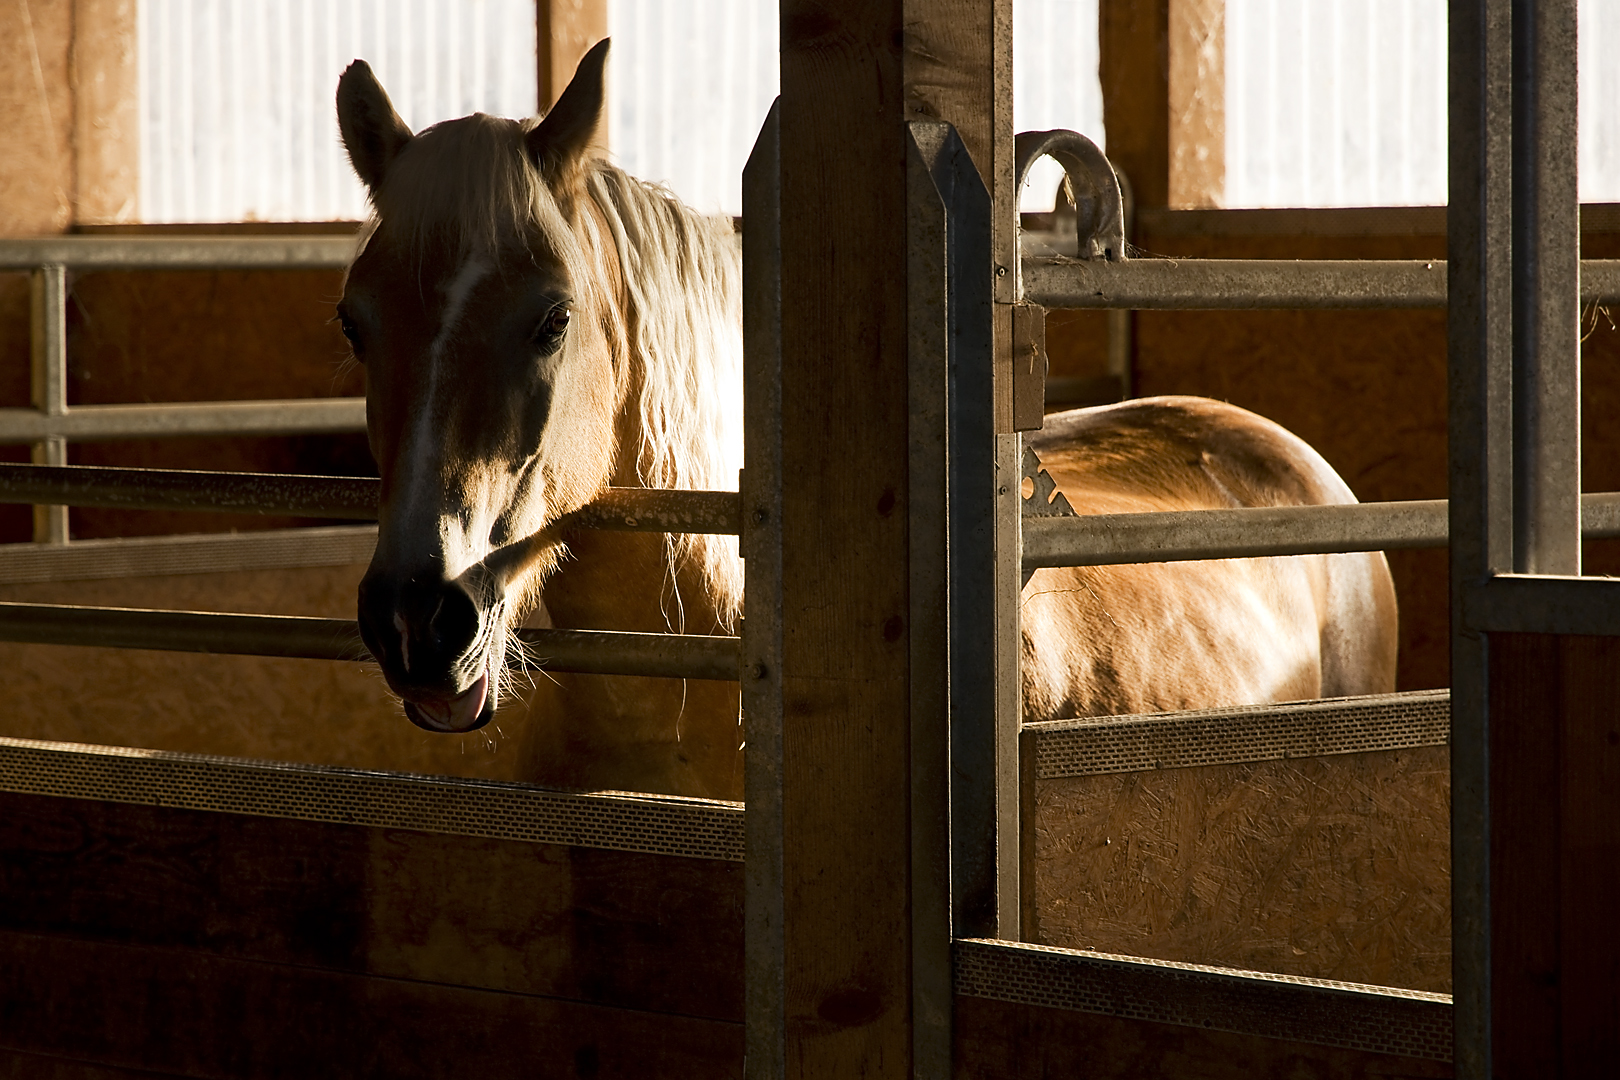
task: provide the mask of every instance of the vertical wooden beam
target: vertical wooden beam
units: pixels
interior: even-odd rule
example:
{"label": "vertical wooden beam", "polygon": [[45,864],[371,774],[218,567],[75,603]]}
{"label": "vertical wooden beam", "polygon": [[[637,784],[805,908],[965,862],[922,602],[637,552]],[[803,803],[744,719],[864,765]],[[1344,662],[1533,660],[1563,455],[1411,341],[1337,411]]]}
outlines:
{"label": "vertical wooden beam", "polygon": [[1184,208],[1213,208],[1223,205],[1225,184],[1225,0],[1171,0],[1169,10],[1168,74],[1169,206]]}
{"label": "vertical wooden beam", "polygon": [[906,7],[900,0],[784,0],[781,9],[781,101],[782,463],[787,482],[782,499],[784,949],[787,1076],[910,1076],[911,1055],[909,820],[909,698],[906,273],[902,60]]}
{"label": "vertical wooden beam", "polygon": [[1125,173],[1134,190],[1135,204],[1139,209],[1168,207],[1170,164],[1169,31],[1170,0],[1099,0],[1100,68],[1109,158]]}
{"label": "vertical wooden beam", "polygon": [[[589,49],[609,33],[608,0],[537,0],[537,61],[538,105],[541,112],[549,109],[569,83],[580,60]],[[597,140],[605,146],[605,124]]]}
{"label": "vertical wooden beam", "polygon": [[134,221],[137,216],[140,124],[135,0],[75,0],[71,71],[74,105],[73,134],[75,223],[113,223]]}
{"label": "vertical wooden beam", "polygon": [[[948,1016],[916,1017],[913,987],[919,949],[945,956],[949,943],[936,918],[917,918],[912,871],[913,649],[941,636],[913,630],[910,561],[921,537],[912,536],[906,119],[942,119],[957,125],[982,172],[1005,156],[1010,189],[1011,139],[997,146],[997,114],[995,44],[1009,39],[1006,0],[784,0],[781,9],[780,182],[781,468],[788,480],[781,495],[782,903],[786,1075],[909,1077],[943,1060],[915,1040],[924,1028],[948,1033]],[[915,527],[941,528],[937,517],[924,514]]]}

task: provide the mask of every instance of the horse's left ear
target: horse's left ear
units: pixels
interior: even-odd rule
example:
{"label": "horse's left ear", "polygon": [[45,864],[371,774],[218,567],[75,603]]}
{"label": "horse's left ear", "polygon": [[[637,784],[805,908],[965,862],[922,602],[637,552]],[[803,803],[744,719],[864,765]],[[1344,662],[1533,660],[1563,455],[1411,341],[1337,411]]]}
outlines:
{"label": "horse's left ear", "polygon": [[380,188],[388,168],[412,137],[412,133],[394,109],[386,93],[365,61],[354,60],[340,78],[337,94],[337,112],[341,137],[357,174],[374,195]]}
{"label": "horse's left ear", "polygon": [[575,75],[541,123],[526,135],[526,146],[531,159],[542,173],[550,177],[582,158],[599,124],[605,97],[604,72],[611,39],[605,38],[590,49],[577,66]]}

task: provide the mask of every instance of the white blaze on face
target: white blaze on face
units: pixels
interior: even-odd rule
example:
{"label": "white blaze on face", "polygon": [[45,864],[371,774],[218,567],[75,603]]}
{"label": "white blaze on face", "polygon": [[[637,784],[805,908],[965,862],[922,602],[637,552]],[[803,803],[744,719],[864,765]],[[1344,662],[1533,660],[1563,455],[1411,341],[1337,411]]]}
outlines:
{"label": "white blaze on face", "polygon": [[489,260],[477,254],[469,256],[441,291],[444,296],[439,328],[427,350],[427,382],[421,410],[412,418],[405,440],[403,459],[405,482],[400,495],[396,526],[414,535],[438,535],[446,560],[446,575],[453,577],[484,553],[473,551],[463,520],[444,504],[438,458],[443,449],[444,432],[436,430],[437,403],[441,390],[454,375],[446,370],[445,353],[461,319],[473,290],[494,269]]}

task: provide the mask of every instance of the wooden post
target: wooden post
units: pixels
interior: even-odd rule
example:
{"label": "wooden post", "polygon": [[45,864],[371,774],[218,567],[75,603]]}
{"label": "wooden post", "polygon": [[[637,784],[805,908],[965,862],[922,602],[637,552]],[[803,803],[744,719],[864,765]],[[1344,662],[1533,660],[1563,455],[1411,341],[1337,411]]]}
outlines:
{"label": "wooden post", "polygon": [[[571,80],[579,61],[590,48],[609,34],[608,0],[537,0],[537,60],[538,106],[541,111],[549,110]],[[596,140],[606,146],[606,118]],[[611,61],[608,78],[612,78]]]}
{"label": "wooden post", "polygon": [[780,183],[781,528],[781,823],[784,1073],[791,1076],[908,1077],[941,1061],[938,1046],[917,1046],[917,1031],[948,1040],[949,1017],[915,1015],[914,974],[920,953],[948,964],[948,934],[915,938],[911,819],[913,628],[910,624],[909,437],[907,165],[907,119],[943,119],[956,125],[991,189],[1003,155],[1010,189],[1010,138],[998,154],[996,115],[997,42],[1007,42],[1008,4],[960,0],[784,0],[781,11]]}
{"label": "wooden post", "polygon": [[1225,0],[1170,0],[1168,44],[1169,170],[1167,198],[1170,206],[1181,208],[1212,208],[1224,205],[1225,177]]}

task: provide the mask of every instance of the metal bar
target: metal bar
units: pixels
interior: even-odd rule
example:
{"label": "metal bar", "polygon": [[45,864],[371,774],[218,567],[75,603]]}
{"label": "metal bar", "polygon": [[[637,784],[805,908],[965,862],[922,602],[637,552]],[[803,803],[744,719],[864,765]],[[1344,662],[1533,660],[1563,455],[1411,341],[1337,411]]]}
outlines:
{"label": "metal bar", "polygon": [[1283,1040],[1445,1062],[1452,1057],[1452,1004],[1448,995],[997,941],[960,940],[955,943],[957,994],[966,996]]}
{"label": "metal bar", "polygon": [[951,737],[951,649],[950,482],[952,309],[951,304],[951,220],[934,172],[946,172],[960,143],[947,123],[920,121],[907,124],[906,156],[907,410],[908,452],[907,490],[910,770],[911,983],[913,1076],[948,1075],[950,1062],[951,977],[949,943],[952,936]]}
{"label": "metal bar", "polygon": [[62,236],[0,240],[0,271],[31,270],[51,263],[79,270],[199,270],[344,269],[354,257],[358,242],[357,234],[328,236],[170,236],[148,237]]}
{"label": "metal bar", "polygon": [[1579,297],[1581,277],[1577,164],[1576,0],[1519,0],[1513,12],[1513,366],[1514,569],[1520,573],[1579,575],[1580,394]]}
{"label": "metal bar", "polygon": [[[1086,262],[1030,256],[1023,263],[1024,294],[1027,300],[1052,309],[1206,310],[1319,308],[1334,309],[1440,308],[1447,306],[1447,263],[1443,260],[1268,260],[1140,259],[1118,263]],[[1581,260],[1580,291],[1582,303],[1620,299],[1620,260]]]}
{"label": "metal bar", "polygon": [[185,510],[365,520],[375,519],[380,481],[371,478],[76,466],[52,467],[0,464],[0,504],[58,500],[68,505],[141,510]]}
{"label": "metal bar", "polygon": [[[33,405],[48,426],[67,412],[66,271],[64,265],[43,265],[31,275],[31,388]],[[69,538],[68,508],[61,505],[42,505],[34,508],[34,540],[50,544],[65,544]],[[27,440],[33,443],[31,460],[42,465],[65,465],[67,461],[66,441],[51,431]]]}
{"label": "metal bar", "polygon": [[741,486],[748,519],[739,544],[746,563],[741,691],[744,731],[746,823],[745,896],[745,1075],[748,1080],[782,1080],[787,1074],[787,1030],[784,847],[783,531],[781,199],[780,99],[771,106],[742,174],[742,199],[748,227],[743,230],[744,431],[745,466]]}
{"label": "metal bar", "polygon": [[[375,518],[380,481],[374,478],[71,466],[59,467],[0,464],[0,504],[59,500],[68,505],[127,509],[192,510],[364,520]],[[735,492],[621,488],[610,488],[588,506],[566,517],[563,527],[624,531],[736,534],[740,532],[740,496]]]}
{"label": "metal bar", "polygon": [[368,562],[376,546],[376,526],[336,526],[247,532],[78,540],[69,545],[0,544],[0,584],[95,580],[258,570],[346,566]]}
{"label": "metal bar", "polygon": [[1477,632],[1501,632],[1570,635],[1620,636],[1620,579],[1542,575],[1526,576],[1503,574],[1472,584],[1463,595],[1463,611],[1470,629]]}
{"label": "metal bar", "polygon": [[527,784],[357,770],[338,767],[266,762],[140,749],[0,738],[0,791],[371,827],[739,862],[742,858],[743,806],[705,799],[554,791]]}
{"label": "metal bar", "polygon": [[1449,733],[1449,690],[1440,690],[1128,716],[1100,717],[1032,723],[1024,727],[1024,738],[1034,740],[1036,777],[1041,780],[1153,770],[1386,751],[1447,744]]}
{"label": "metal bar", "polygon": [[[46,644],[352,661],[370,660],[354,621],[303,617],[32,604],[0,602],[0,640]],[[527,667],[538,670],[732,681],[737,680],[740,655],[737,639],[732,637],[547,629],[519,630]]]}
{"label": "metal bar", "polygon": [[195,403],[83,405],[52,415],[29,409],[0,409],[0,443],[36,442],[50,438],[78,441],[229,435],[283,435],[363,432],[366,428],[364,398],[313,398],[305,399]]}
{"label": "metal bar", "polygon": [[1462,596],[1474,581],[1512,567],[1511,353],[1512,331],[1511,0],[1448,0],[1448,156],[1447,261],[1448,419],[1452,717],[1451,802],[1453,964],[1455,999],[1455,1068],[1459,1080],[1483,1080],[1490,1076],[1490,814],[1488,778],[1485,639],[1466,625]]}
{"label": "metal bar", "polygon": [[[1446,547],[1448,532],[1446,499],[1399,502],[1205,510],[1057,517],[1028,515],[1023,522],[1025,569],[1072,566]],[[1583,539],[1620,538],[1620,492],[1581,495]]]}

